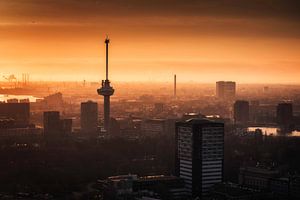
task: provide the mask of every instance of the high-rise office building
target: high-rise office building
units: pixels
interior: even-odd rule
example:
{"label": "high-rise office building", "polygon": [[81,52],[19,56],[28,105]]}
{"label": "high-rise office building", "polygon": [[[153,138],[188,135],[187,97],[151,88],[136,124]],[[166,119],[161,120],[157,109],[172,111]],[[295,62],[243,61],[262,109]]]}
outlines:
{"label": "high-rise office building", "polygon": [[287,127],[293,124],[293,107],[292,103],[279,103],[277,107],[277,122],[279,125]]}
{"label": "high-rise office building", "polygon": [[62,119],[61,120],[59,111],[46,111],[48,112],[44,112],[44,120],[43,118],[44,124],[44,134],[51,136],[60,135],[64,135],[71,134],[72,132],[72,119]]}
{"label": "high-rise office building", "polygon": [[235,98],[236,94],[236,83],[231,81],[219,81],[217,82],[216,83],[216,94],[217,98],[222,99],[228,100],[233,99]]}
{"label": "high-rise office building", "polygon": [[92,133],[97,131],[98,123],[98,105],[96,102],[88,101],[86,102],[82,102],[81,105],[81,128],[82,132]]}
{"label": "high-rise office building", "polygon": [[249,121],[249,103],[248,101],[238,100],[234,103],[234,122],[237,124],[247,124]]}
{"label": "high-rise office building", "polygon": [[176,136],[175,141],[176,145],[175,156],[175,171],[178,176],[184,179],[186,188],[191,195],[200,197],[205,196],[214,185],[223,181],[224,151],[224,124],[200,118],[198,119],[190,119],[186,121],[176,123]]}
{"label": "high-rise office building", "polygon": [[44,112],[44,119],[43,117],[44,125],[44,133],[47,134],[56,134],[60,133],[61,127],[60,117],[60,113],[57,111],[46,111],[48,112]]}

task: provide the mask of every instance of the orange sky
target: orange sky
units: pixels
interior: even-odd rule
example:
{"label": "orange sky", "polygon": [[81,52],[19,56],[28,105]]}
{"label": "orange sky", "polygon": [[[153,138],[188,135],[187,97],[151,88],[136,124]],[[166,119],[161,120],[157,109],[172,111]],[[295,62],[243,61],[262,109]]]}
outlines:
{"label": "orange sky", "polygon": [[172,81],[172,75],[176,72],[179,81],[212,82],[219,80],[234,80],[239,82],[256,83],[300,83],[300,28],[298,8],[300,4],[295,0],[228,0],[224,1],[216,0],[214,4],[207,0],[202,1],[188,0],[184,3],[178,0],[151,1],[135,0],[122,1],[118,0],[105,1],[89,0],[84,1],[72,0],[0,0],[0,63],[1,75],[15,74],[20,77],[22,73],[30,73],[33,80],[87,80],[96,81],[104,78],[104,40],[106,33],[110,35],[111,40],[110,53],[110,80],[115,81]]}

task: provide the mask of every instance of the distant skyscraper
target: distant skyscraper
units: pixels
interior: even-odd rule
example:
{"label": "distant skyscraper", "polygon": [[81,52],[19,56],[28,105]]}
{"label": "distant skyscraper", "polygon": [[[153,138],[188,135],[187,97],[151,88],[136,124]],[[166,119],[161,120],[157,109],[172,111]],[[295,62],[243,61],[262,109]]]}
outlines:
{"label": "distant skyscraper", "polygon": [[61,129],[60,114],[58,111],[47,111],[49,112],[44,112],[44,119],[43,117],[44,125],[44,133],[47,134],[57,134],[59,133]]}
{"label": "distant skyscraper", "polygon": [[59,111],[46,111],[48,112],[44,112],[44,118],[43,116],[44,126],[44,134],[49,135],[56,135],[67,134],[71,134],[72,132],[72,119],[60,119],[60,115]]}
{"label": "distant skyscraper", "polygon": [[86,102],[82,102],[81,105],[81,128],[82,132],[89,132],[89,133],[98,131],[97,130],[98,124],[98,104],[95,102],[90,101]]}
{"label": "distant skyscraper", "polygon": [[63,97],[62,93],[58,92],[59,93],[55,93],[45,97],[44,98],[41,102],[46,108],[48,110],[54,110],[62,112],[64,109],[64,104]]}
{"label": "distant skyscraper", "polygon": [[293,125],[293,107],[292,103],[279,103],[277,107],[277,123],[282,126],[285,126],[287,129],[292,123]]}
{"label": "distant skyscraper", "polygon": [[212,186],[223,181],[224,151],[224,124],[215,122],[205,119],[198,118],[200,119],[191,119],[184,122],[176,122],[176,145],[175,158],[176,164],[175,169],[178,176],[184,179],[186,186],[186,188],[191,195],[195,197],[197,196],[201,197],[206,195]]}
{"label": "distant skyscraper", "polygon": [[97,90],[98,94],[104,96],[104,129],[107,131],[109,131],[110,127],[110,95],[111,97],[114,93],[114,89],[110,86],[110,82],[108,78],[108,48],[110,40],[107,37],[105,41],[106,47],[106,79],[104,80],[102,80],[102,84],[101,88]]}
{"label": "distant skyscraper", "polygon": [[237,124],[247,124],[249,121],[249,102],[247,101],[239,100],[234,103],[234,122]]}
{"label": "distant skyscraper", "polygon": [[227,81],[219,81],[217,82],[216,83],[216,94],[217,98],[228,100],[229,99],[234,99],[236,95],[236,84],[235,82]]}

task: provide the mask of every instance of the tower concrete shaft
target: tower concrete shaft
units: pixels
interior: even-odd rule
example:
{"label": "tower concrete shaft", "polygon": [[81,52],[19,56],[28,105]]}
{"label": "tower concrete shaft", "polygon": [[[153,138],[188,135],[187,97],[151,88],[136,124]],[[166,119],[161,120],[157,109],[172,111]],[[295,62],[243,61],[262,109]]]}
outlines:
{"label": "tower concrete shaft", "polygon": [[111,97],[114,93],[114,91],[113,87],[110,86],[110,82],[108,78],[108,48],[110,40],[107,37],[105,41],[106,47],[106,80],[102,80],[102,84],[100,89],[97,90],[98,94],[104,96],[104,129],[107,131],[109,131],[110,127],[110,95]]}
{"label": "tower concrete shaft", "polygon": [[105,95],[104,98],[104,126],[105,130],[107,130],[108,132],[110,125],[110,95]]}

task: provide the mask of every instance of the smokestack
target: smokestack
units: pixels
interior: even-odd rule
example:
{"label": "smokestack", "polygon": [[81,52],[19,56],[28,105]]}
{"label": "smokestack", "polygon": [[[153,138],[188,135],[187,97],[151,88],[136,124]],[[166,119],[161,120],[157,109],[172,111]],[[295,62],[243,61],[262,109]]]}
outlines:
{"label": "smokestack", "polygon": [[176,100],[177,93],[176,88],[177,90],[176,86],[177,87],[176,83],[177,85],[176,80],[177,82],[176,77],[176,73],[174,76],[174,97]]}

